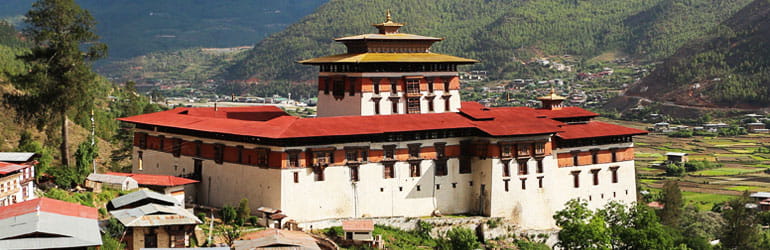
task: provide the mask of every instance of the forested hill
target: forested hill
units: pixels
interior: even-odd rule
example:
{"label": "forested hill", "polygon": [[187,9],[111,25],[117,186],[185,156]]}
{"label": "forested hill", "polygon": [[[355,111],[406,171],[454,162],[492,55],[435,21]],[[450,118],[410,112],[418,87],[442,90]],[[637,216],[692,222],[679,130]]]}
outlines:
{"label": "forested hill", "polygon": [[640,83],[628,91],[628,95],[637,95],[663,101],[670,101],[682,104],[709,106],[727,106],[753,108],[770,106],[770,45],[770,0],[755,0],[711,32],[711,36],[688,44],[680,49]]}
{"label": "forested hill", "polygon": [[254,76],[264,79],[311,79],[316,68],[294,64],[296,60],[343,52],[344,45],[333,43],[332,38],[373,32],[372,23],[383,21],[385,10],[391,9],[395,21],[408,23],[401,32],[443,37],[447,39],[437,44],[431,51],[478,59],[483,62],[475,67],[489,70],[495,76],[514,77],[522,62],[537,56],[570,54],[585,59],[607,52],[624,52],[637,59],[657,60],[670,55],[685,43],[702,36],[747,4],[750,0],[533,0],[439,0],[433,1],[411,0],[332,0],[298,22],[260,42],[241,63],[236,63],[223,77],[236,79]]}
{"label": "forested hill", "polygon": [[[251,45],[272,33],[282,30],[302,17],[312,12],[326,0],[155,0],[75,0],[81,7],[88,10],[97,21],[97,32],[110,49],[110,59],[128,58],[153,52],[195,47],[229,47]],[[1,0],[0,5],[0,19],[20,21],[20,17],[28,11],[35,0]]]}

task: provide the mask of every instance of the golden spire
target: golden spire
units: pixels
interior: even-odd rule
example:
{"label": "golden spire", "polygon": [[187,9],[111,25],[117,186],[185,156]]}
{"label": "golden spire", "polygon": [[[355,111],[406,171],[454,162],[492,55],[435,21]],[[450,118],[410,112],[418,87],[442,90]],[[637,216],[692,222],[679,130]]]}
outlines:
{"label": "golden spire", "polygon": [[398,29],[403,26],[404,26],[404,23],[397,23],[392,21],[392,18],[390,9],[389,8],[386,12],[386,18],[385,22],[377,24],[373,24],[373,26],[378,28],[380,34],[394,34],[398,33]]}
{"label": "golden spire", "polygon": [[392,22],[390,9],[388,9],[386,13],[386,22]]}

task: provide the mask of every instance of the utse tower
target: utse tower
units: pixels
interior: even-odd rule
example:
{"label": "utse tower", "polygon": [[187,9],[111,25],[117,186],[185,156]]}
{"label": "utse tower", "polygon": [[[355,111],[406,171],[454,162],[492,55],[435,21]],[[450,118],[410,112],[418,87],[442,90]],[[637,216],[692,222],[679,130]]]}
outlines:
{"label": "utse tower", "polygon": [[633,137],[646,131],[595,121],[597,114],[580,108],[562,106],[564,98],[554,92],[538,98],[543,104],[541,108],[517,107],[487,108],[475,102],[461,102],[457,66],[477,61],[430,52],[430,46],[442,38],[399,33],[402,24],[391,21],[389,14],[385,22],[374,25],[380,32],[335,39],[347,46],[348,53],[305,60],[300,63],[320,66],[318,118],[302,118],[291,116],[275,106],[220,108],[181,108],[119,119],[135,125],[132,172],[139,173],[182,176],[199,180],[197,184],[185,186],[186,202],[216,207],[237,204],[243,198],[249,199],[252,211],[266,211],[272,226],[290,220],[305,223],[323,222],[328,219],[401,216],[416,217],[438,214],[471,214],[509,218],[524,228],[555,228],[552,216],[571,198],[585,199],[593,209],[612,201],[630,204],[636,201]]}

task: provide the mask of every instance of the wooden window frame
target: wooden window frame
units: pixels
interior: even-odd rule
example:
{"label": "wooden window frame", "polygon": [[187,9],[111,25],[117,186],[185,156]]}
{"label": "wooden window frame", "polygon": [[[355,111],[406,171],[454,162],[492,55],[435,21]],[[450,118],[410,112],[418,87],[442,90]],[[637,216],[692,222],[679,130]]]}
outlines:
{"label": "wooden window frame", "polygon": [[448,174],[448,163],[446,159],[436,159],[438,160],[434,160],[435,164],[435,171],[434,175],[437,176],[447,176]]}
{"label": "wooden window frame", "polygon": [[268,148],[256,148],[256,157],[257,157],[256,161],[256,165],[260,167],[268,167],[269,165],[270,151],[272,151]]}
{"label": "wooden window frame", "polygon": [[579,171],[572,171],[571,173],[573,176],[573,187],[575,188],[579,188],[580,186],[579,176],[581,171],[577,170]]}
{"label": "wooden window frame", "polygon": [[594,149],[590,150],[592,162],[592,164],[599,164],[598,154],[599,150],[597,149]]}
{"label": "wooden window frame", "polygon": [[420,94],[420,79],[407,79],[405,80],[406,88],[406,93],[409,94]]}
{"label": "wooden window frame", "polygon": [[350,167],[349,165],[350,174],[350,178],[352,182],[357,182],[360,180],[359,171],[359,166],[357,165],[351,165]]}
{"label": "wooden window frame", "polygon": [[531,144],[526,143],[518,143],[520,144],[516,144],[516,156],[520,158],[521,157],[529,157],[530,155]]}
{"label": "wooden window frame", "polygon": [[529,173],[528,166],[529,158],[524,158],[526,159],[521,159],[517,160],[518,174],[519,175],[528,175]]}
{"label": "wooden window frame", "polygon": [[406,145],[408,146],[408,148],[409,158],[414,159],[420,159],[421,157],[420,158],[421,143],[414,143]]}
{"label": "wooden window frame", "polygon": [[434,143],[434,149],[436,153],[436,158],[439,159],[443,159],[447,158],[446,155],[446,142],[438,142]]}
{"label": "wooden window frame", "polygon": [[537,165],[536,168],[536,173],[540,174],[544,173],[544,167],[543,158],[536,158]]}
{"label": "wooden window frame", "polygon": [[406,108],[407,114],[416,114],[421,113],[421,110],[420,97],[408,97],[407,100],[406,104],[407,110]]}
{"label": "wooden window frame", "polygon": [[421,166],[420,161],[409,161],[410,169],[410,177],[420,177],[421,175]]}
{"label": "wooden window frame", "polygon": [[534,154],[537,155],[544,155],[545,153],[545,142],[535,142],[533,148],[534,146]]}
{"label": "wooden window frame", "polygon": [[591,172],[593,176],[593,184],[594,186],[598,186],[599,184],[599,175],[600,169],[592,169]]}
{"label": "wooden window frame", "polygon": [[612,183],[618,183],[619,181],[619,177],[617,171],[619,168],[619,166],[614,166],[609,168],[612,174]]}
{"label": "wooden window frame", "polygon": [[395,162],[390,161],[392,162],[383,162],[383,175],[384,179],[390,179],[395,178],[395,166],[394,168]]}
{"label": "wooden window frame", "polygon": [[345,79],[333,79],[332,82],[333,86],[332,91],[332,95],[336,98],[343,98],[345,94]]}
{"label": "wooden window frame", "polygon": [[291,150],[286,150],[287,156],[287,167],[292,168],[296,168],[300,167],[300,156],[301,150],[295,149]]}
{"label": "wooden window frame", "polygon": [[389,160],[395,160],[396,158],[396,145],[383,145],[383,155],[384,159]]}
{"label": "wooden window frame", "polygon": [[537,177],[538,181],[538,188],[542,189],[543,187],[543,182],[544,176],[539,176]]}
{"label": "wooden window frame", "polygon": [[521,184],[521,190],[526,190],[526,182],[527,178],[520,178]]}

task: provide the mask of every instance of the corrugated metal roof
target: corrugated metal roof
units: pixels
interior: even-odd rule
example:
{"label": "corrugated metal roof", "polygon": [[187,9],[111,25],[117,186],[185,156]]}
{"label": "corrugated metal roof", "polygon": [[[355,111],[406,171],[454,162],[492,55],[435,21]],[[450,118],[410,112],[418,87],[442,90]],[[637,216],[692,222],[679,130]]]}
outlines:
{"label": "corrugated metal roof", "polygon": [[[97,209],[76,204],[45,198],[41,198],[0,208],[0,249],[41,249],[98,246],[102,244],[97,219]],[[29,237],[28,235],[37,233],[44,234],[52,237]]]}
{"label": "corrugated metal roof", "polygon": [[166,175],[156,175],[146,174],[130,173],[108,172],[107,175],[128,176],[136,180],[139,185],[156,186],[177,186],[195,183],[200,182],[198,181],[181,177]]}
{"label": "corrugated metal roof", "polygon": [[448,55],[433,53],[353,53],[351,54],[343,54],[321,57],[299,61],[299,63],[304,64],[331,63],[368,63],[391,62],[403,62],[422,63],[437,62],[460,63],[462,64],[477,63],[477,60],[469,59]]}
{"label": "corrugated metal roof", "polygon": [[265,248],[272,248],[272,246],[289,247],[293,247],[290,249],[295,249],[312,250],[321,249],[318,245],[313,237],[303,232],[274,229],[270,228],[244,237],[252,238],[249,240],[236,240],[233,246],[236,250],[245,250]]}
{"label": "corrugated metal roof", "polygon": [[347,220],[342,222],[342,227],[343,231],[348,232],[370,232],[374,230],[374,224],[372,220]]}
{"label": "corrugated metal roof", "polygon": [[0,152],[0,161],[9,162],[26,162],[31,160],[35,155],[35,153],[25,152]]}
{"label": "corrugated metal roof", "polygon": [[125,227],[143,227],[154,226],[177,225],[200,224],[201,222],[198,218],[188,211],[180,207],[174,206],[167,206],[155,204],[149,204],[135,208],[117,210],[115,211],[111,211],[112,216],[119,220]]}
{"label": "corrugated metal roof", "polygon": [[126,176],[111,175],[105,174],[99,174],[91,173],[87,178],[88,180],[98,182],[116,184],[123,184],[126,179],[130,179],[133,180],[133,178]]}
{"label": "corrugated metal roof", "polygon": [[148,190],[140,190],[116,198],[110,201],[113,208],[118,209],[125,206],[147,199],[161,201],[177,205],[181,205],[177,199],[173,197]]}
{"label": "corrugated metal roof", "polygon": [[4,175],[10,173],[15,172],[28,167],[30,166],[24,165],[4,162],[0,161],[0,174]]}

